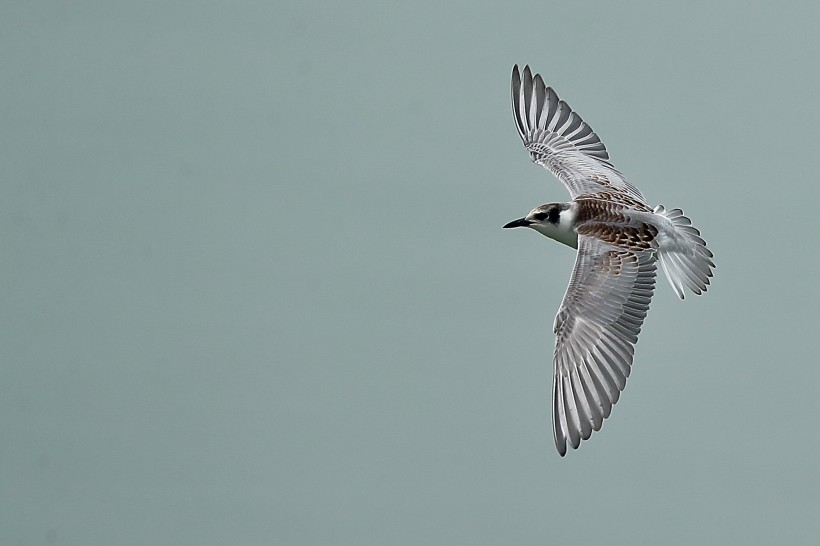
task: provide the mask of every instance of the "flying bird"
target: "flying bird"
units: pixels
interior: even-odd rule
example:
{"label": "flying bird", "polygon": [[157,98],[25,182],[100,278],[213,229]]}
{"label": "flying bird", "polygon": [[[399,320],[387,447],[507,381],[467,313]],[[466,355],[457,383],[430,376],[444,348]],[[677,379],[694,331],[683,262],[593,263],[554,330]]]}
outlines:
{"label": "flying bird", "polygon": [[591,128],[537,75],[533,76],[527,65],[521,73],[515,65],[512,74],[512,107],[516,128],[532,160],[550,171],[570,190],[571,202],[544,204],[530,211],[526,216],[508,223],[503,228],[528,227],[577,250],[576,260],[564,298],[554,322],[553,430],[556,448],[563,457],[569,445],[574,449],[601,427],[625,387],[633,362],[634,348],[653,295],[658,263],[677,296],[683,300],[686,289],[699,295],[706,291],[714,270],[713,255],[695,227],[681,210],[649,205],[641,192],[612,165],[606,148]]}

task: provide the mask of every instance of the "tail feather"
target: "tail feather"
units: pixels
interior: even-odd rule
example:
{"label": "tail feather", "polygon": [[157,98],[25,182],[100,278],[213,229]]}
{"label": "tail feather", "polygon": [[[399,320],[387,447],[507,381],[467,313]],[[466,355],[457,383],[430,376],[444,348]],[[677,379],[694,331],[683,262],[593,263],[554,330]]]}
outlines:
{"label": "tail feather", "polygon": [[671,286],[680,299],[684,299],[684,288],[687,288],[698,296],[707,290],[715,267],[712,253],[707,247],[698,230],[692,226],[690,219],[686,217],[681,209],[672,209],[667,211],[664,206],[660,205],[655,208],[654,212],[670,220],[672,225],[672,230],[662,230],[659,237],[658,260]]}

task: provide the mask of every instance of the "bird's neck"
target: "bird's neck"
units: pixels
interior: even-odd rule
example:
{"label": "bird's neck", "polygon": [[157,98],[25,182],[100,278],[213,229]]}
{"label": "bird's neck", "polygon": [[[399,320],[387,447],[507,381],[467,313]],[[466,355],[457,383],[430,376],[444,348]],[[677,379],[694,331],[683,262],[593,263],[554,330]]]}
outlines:
{"label": "bird's neck", "polygon": [[536,230],[548,237],[577,250],[578,244],[578,236],[575,230],[576,204],[572,202],[571,206],[561,211],[559,215],[559,219],[557,223],[547,223],[533,226]]}

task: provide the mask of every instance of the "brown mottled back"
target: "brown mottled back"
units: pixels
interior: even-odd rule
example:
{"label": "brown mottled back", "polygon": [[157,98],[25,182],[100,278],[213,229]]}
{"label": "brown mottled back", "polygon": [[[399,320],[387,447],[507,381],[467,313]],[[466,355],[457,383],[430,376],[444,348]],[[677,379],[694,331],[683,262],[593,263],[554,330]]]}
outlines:
{"label": "brown mottled back", "polygon": [[647,206],[621,193],[610,194],[602,192],[588,198],[577,199],[578,211],[575,220],[576,230],[579,235],[592,237],[615,246],[631,250],[647,250],[653,247],[658,230],[655,226],[645,222],[637,222],[629,215],[628,211],[652,212]]}

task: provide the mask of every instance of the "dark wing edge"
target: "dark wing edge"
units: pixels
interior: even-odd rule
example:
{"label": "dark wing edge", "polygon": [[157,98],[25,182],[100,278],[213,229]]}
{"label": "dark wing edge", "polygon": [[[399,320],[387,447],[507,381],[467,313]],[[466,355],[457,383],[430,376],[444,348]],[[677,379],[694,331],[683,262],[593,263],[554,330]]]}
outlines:
{"label": "dark wing edge", "polygon": [[630,372],[636,343],[654,292],[656,277],[656,261],[652,251],[635,252],[614,247],[592,238],[579,236],[578,254],[570,282],[555,321],[556,345],[554,356],[553,406],[553,428],[556,447],[562,457],[566,454],[568,445],[575,449],[595,431],[599,430],[625,387]]}

